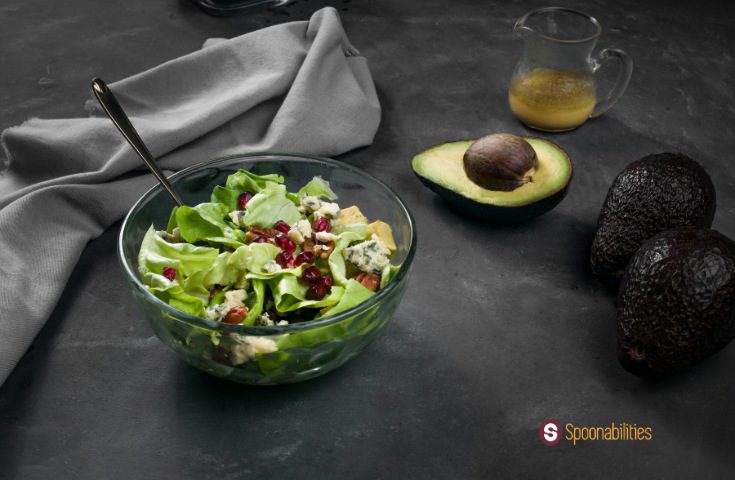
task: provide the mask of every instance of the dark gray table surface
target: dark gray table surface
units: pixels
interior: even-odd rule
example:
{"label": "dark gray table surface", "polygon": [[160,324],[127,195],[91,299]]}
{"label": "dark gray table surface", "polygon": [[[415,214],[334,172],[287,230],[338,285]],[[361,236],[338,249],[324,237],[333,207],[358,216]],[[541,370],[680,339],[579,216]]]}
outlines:
{"label": "dark gray table surface", "polygon": [[[735,238],[735,101],[733,97],[735,9],[723,2],[566,1],[597,16],[605,29],[599,45],[627,49],[637,65],[628,91],[613,111],[573,132],[547,136],[567,149],[576,166],[569,196],[553,213],[512,229],[483,226],[457,216],[413,177],[410,157],[431,144],[498,131],[527,132],[513,118],[506,104],[506,85],[522,44],[509,33],[516,17],[546,1],[300,1],[289,7],[225,19],[207,16],[187,1],[3,0],[0,9],[0,128],[17,124],[29,117],[57,118],[87,115],[83,107],[93,75],[114,81],[198,48],[208,36],[230,37],[276,23],[305,18],[325,3],[338,7],[351,40],[369,60],[383,107],[383,120],[373,146],[342,156],[393,186],[413,210],[418,226],[418,251],[408,292],[387,329],[361,356],[328,375],[306,383],[272,388],[251,388],[213,379],[181,362],[157,340],[136,309],[119,270],[113,249],[119,223],[88,245],[51,319],[0,391],[0,478],[447,478],[727,478],[735,474],[734,346],[668,381],[648,382],[624,372],[615,360],[615,296],[589,276],[588,251],[599,208],[610,182],[624,165],[650,152],[684,151],[705,164],[719,193],[715,228]],[[653,441],[543,445],[537,436],[541,420],[551,417],[582,426],[624,421],[653,427]]]}

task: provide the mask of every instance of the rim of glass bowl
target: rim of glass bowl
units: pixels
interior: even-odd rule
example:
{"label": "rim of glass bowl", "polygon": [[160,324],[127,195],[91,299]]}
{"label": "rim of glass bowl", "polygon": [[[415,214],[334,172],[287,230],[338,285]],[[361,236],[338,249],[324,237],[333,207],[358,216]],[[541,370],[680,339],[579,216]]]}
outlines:
{"label": "rim of glass bowl", "polygon": [[162,187],[157,184],[144,193],[128,212],[121,227],[117,248],[118,259],[127,278],[150,302],[162,310],[189,324],[211,330],[242,334],[265,335],[299,331],[332,324],[364,311],[377,304],[392,292],[408,273],[415,253],[417,237],[414,218],[404,202],[396,192],[382,181],[363,170],[343,162],[328,158],[303,154],[281,153],[251,153],[230,155],[199,163],[181,170],[168,177],[172,184],[192,172],[240,158],[253,164],[258,161],[283,159],[319,163],[349,170],[368,178],[383,187],[397,202],[407,219],[410,230],[410,243],[406,257],[398,271],[386,287],[365,301],[349,309],[321,319],[280,326],[266,326],[231,324],[222,323],[192,315],[172,307],[149,292],[138,276],[137,272],[131,271],[124,255],[124,237],[132,217],[158,193],[162,191]]}

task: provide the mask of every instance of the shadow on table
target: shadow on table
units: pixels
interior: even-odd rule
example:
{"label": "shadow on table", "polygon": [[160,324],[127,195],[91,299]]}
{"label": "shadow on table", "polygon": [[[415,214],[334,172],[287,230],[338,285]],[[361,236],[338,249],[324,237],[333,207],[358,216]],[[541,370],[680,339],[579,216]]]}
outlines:
{"label": "shadow on table", "polygon": [[[54,432],[53,427],[33,424],[33,420],[43,416],[51,408],[48,404],[71,393],[58,384],[64,380],[53,375],[65,375],[71,376],[84,374],[77,368],[91,365],[66,361],[56,349],[59,336],[74,325],[74,313],[80,311],[80,291],[68,287],[62,294],[52,313],[26,352],[0,389],[0,478],[15,478],[23,461],[39,451],[39,445],[34,441],[47,442],[38,431],[57,436],[64,432]],[[116,259],[114,255],[114,245],[119,227],[119,223],[109,229],[97,240],[90,243],[72,272],[66,284],[84,289],[90,287],[91,270],[116,267]],[[76,371],[68,372],[59,367],[59,362]],[[43,459],[35,459],[40,465]],[[122,275],[118,280],[122,283]]]}
{"label": "shadow on table", "polygon": [[[324,376],[301,383],[268,387],[246,386],[211,377],[180,362],[172,372],[175,387],[170,400],[173,416],[182,419],[172,426],[172,434],[179,438],[197,438],[204,431],[215,429],[206,439],[249,439],[239,457],[239,468],[253,468],[261,474],[269,473],[285,479],[298,475],[308,478],[318,478],[322,469],[323,478],[333,478],[354,462],[355,474],[365,468],[377,468],[375,476],[389,464],[397,477],[413,469],[417,478],[429,478],[431,469],[437,467],[428,460],[417,466],[413,460],[419,451],[422,459],[429,454],[436,455],[436,463],[445,463],[442,468],[463,469],[477,468],[476,459],[484,446],[475,441],[500,424],[505,413],[490,385],[473,385],[470,372],[466,372],[450,358],[439,357],[441,339],[430,341],[421,338],[422,334],[395,318],[381,335],[356,358]],[[218,455],[228,458],[231,452],[219,450]]]}

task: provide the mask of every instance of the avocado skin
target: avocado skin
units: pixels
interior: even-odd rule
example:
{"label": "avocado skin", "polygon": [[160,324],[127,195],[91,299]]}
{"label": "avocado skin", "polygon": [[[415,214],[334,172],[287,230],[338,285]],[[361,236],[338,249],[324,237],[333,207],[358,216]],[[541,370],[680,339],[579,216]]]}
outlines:
{"label": "avocado skin", "polygon": [[414,171],[417,178],[426,186],[445,200],[459,213],[470,218],[497,225],[508,225],[526,221],[550,211],[562,201],[567,193],[571,180],[561,189],[550,196],[526,205],[510,207],[497,206],[474,201],[451,190],[443,187],[423,177]]}
{"label": "avocado skin", "polygon": [[715,230],[680,228],[663,232],[650,239],[636,252],[626,269],[618,296],[618,317],[617,336],[619,361],[626,370],[641,376],[664,376],[692,365],[717,352],[735,338],[735,242]]}
{"label": "avocado skin", "polygon": [[709,176],[700,164],[683,154],[661,153],[646,156],[628,165],[613,181],[599,215],[597,230],[592,245],[590,258],[592,271],[597,276],[620,278],[628,261],[642,243],[657,233],[672,228],[689,226],[703,228],[711,227],[716,207],[715,189]]}

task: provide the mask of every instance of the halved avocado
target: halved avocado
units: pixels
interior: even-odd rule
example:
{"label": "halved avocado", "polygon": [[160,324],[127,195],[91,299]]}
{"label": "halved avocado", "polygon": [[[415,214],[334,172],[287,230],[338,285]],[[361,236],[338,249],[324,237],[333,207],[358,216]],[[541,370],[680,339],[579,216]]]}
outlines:
{"label": "halved avocado", "polygon": [[545,213],[555,207],[566,195],[572,176],[572,163],[565,151],[555,144],[547,140],[534,137],[521,137],[532,146],[537,155],[538,165],[531,181],[511,191],[491,190],[480,187],[469,178],[465,172],[463,161],[464,154],[475,140],[457,141],[436,145],[416,155],[412,161],[412,168],[421,182],[443,198],[459,211],[472,217],[491,222],[505,224],[521,222]]}

